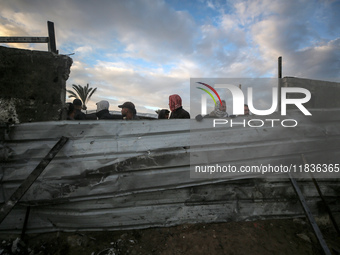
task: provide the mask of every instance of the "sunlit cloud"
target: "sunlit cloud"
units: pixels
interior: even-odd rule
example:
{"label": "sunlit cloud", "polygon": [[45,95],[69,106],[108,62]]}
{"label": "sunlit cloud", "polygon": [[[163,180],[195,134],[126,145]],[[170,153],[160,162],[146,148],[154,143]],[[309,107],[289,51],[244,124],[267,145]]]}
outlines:
{"label": "sunlit cloud", "polygon": [[[55,25],[57,45],[60,54],[72,54],[73,63],[67,86],[71,90],[72,84],[83,85],[89,83],[91,87],[98,87],[88,105],[88,109],[96,109],[95,103],[106,98],[110,103],[110,109],[119,110],[118,105],[126,101],[135,102],[138,111],[153,113],[156,108],[167,108],[169,94],[181,94],[185,108],[189,108],[190,97],[189,85],[191,77],[277,77],[277,57],[283,56],[283,75],[329,80],[340,79],[339,66],[340,53],[339,1],[316,1],[290,0],[286,1],[274,0],[198,1],[193,5],[186,1],[164,0],[115,1],[103,0],[99,2],[72,0],[50,1],[24,1],[14,0],[2,3],[0,14],[0,36],[47,36],[47,20],[53,21]],[[1,44],[5,46],[47,51],[47,45],[40,44]]]}

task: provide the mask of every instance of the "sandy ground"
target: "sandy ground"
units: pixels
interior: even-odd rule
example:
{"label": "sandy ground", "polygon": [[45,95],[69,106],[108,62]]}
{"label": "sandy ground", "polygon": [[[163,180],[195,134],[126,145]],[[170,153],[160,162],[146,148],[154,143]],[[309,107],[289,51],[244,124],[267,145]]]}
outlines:
{"label": "sandy ground", "polygon": [[[302,254],[323,254],[315,236],[310,226],[302,217],[298,219],[271,220],[248,222],[237,222],[189,225],[182,225],[166,228],[154,228],[141,230],[121,231],[65,233],[61,232],[42,234],[26,235],[24,241],[15,245],[16,236],[1,236],[1,242],[0,255],[11,254],[55,254],[62,255],[69,254],[76,255],[80,254],[85,255],[124,254],[160,254],[165,255],[186,254],[190,255],[203,254],[263,254]],[[332,254],[340,254],[340,239],[337,235],[332,225],[327,224],[320,227]]]}

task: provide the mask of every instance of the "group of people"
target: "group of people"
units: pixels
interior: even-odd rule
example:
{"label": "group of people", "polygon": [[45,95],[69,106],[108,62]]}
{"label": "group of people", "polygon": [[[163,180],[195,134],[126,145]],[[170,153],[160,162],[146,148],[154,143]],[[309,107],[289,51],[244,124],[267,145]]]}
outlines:
{"label": "group of people", "polygon": [[[117,114],[111,114],[109,111],[109,102],[105,100],[96,103],[97,107],[96,113],[86,114],[81,111],[82,107],[82,101],[79,99],[74,99],[72,103],[67,103],[68,110],[67,111],[67,120],[90,120],[113,119],[120,120],[118,119],[133,120],[138,120],[137,112],[135,106],[132,102],[126,102],[123,104],[118,106],[121,110],[121,115]],[[187,111],[183,109],[182,104],[182,100],[180,96],[176,94],[169,96],[169,105],[171,112],[165,108],[159,112],[158,119],[176,119],[183,118],[190,119],[190,115]]]}
{"label": "group of people", "polygon": [[[132,102],[126,102],[123,104],[118,106],[121,110],[121,115],[117,114],[111,114],[109,111],[109,102],[105,100],[96,103],[97,107],[96,113],[86,114],[81,111],[82,107],[82,101],[79,99],[74,99],[72,103],[68,103],[68,109],[67,120],[82,120],[113,119],[138,120],[137,112],[135,106]],[[163,109],[158,112],[158,119],[190,119],[190,114],[183,108],[182,104],[182,100],[180,96],[176,94],[169,96],[169,105],[170,111],[167,109]],[[226,101],[222,100],[222,104],[219,102],[216,103],[213,111],[208,114],[203,117],[205,118],[222,118],[229,117],[227,112]],[[250,115],[249,109],[247,104],[244,104],[244,115]]]}
{"label": "group of people", "polygon": [[115,119],[120,120],[118,119],[134,120],[139,119],[135,106],[132,102],[125,102],[124,104],[117,106],[122,109],[121,111],[121,115],[117,114],[111,114],[109,111],[109,107],[110,105],[108,101],[104,100],[100,101],[96,103],[97,107],[96,113],[86,114],[81,111],[82,107],[82,103],[80,99],[74,99],[72,103],[67,103],[67,120],[90,120],[111,119]]}

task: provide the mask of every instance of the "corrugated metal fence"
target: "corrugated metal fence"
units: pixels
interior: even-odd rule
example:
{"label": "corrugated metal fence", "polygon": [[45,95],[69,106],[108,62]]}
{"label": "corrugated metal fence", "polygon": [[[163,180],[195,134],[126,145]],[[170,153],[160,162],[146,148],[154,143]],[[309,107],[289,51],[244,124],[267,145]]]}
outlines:
{"label": "corrugated metal fence", "polygon": [[[269,123],[257,128],[234,128],[222,127],[214,131],[208,121],[197,122],[193,120],[100,121],[70,121],[31,123],[12,126],[1,149],[2,152],[0,202],[4,203],[21,183],[25,179],[61,136],[70,137],[69,141],[48,166],[16,207],[7,217],[0,226],[0,232],[17,232],[22,228],[26,205],[32,206],[27,228],[27,232],[44,232],[60,230],[70,231],[81,230],[111,230],[168,226],[184,223],[215,222],[262,219],[277,217],[290,217],[304,215],[301,207],[288,179],[280,177],[262,178],[253,178],[249,175],[235,175],[231,178],[190,178],[190,155],[203,151],[211,159],[214,155],[220,158],[219,152],[224,152],[223,161],[237,164],[246,161],[250,164],[256,162],[277,163],[287,159],[286,163],[299,161],[301,152],[305,154],[308,160],[315,161],[315,155],[326,155],[332,163],[340,154],[340,117],[338,109],[323,111],[315,111],[311,122],[301,122],[297,128],[285,128],[281,126],[271,128]],[[327,198],[333,211],[339,213],[339,173],[332,178],[320,180],[322,190]],[[313,213],[319,213],[317,192],[310,180],[303,179],[299,182]],[[302,119],[300,115],[293,112],[291,118]]]}

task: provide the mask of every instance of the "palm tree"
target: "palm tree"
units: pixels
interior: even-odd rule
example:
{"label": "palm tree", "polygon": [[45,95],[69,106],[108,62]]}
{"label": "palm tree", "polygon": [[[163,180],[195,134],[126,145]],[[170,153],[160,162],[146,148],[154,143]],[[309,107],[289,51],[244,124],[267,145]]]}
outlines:
{"label": "palm tree", "polygon": [[77,85],[73,84],[72,86],[74,90],[75,91],[70,90],[66,90],[70,95],[69,94],[69,98],[73,98],[72,97],[80,99],[82,102],[82,109],[85,110],[87,109],[86,105],[88,101],[96,90],[98,89],[96,88],[89,88],[89,84],[88,84],[85,86]]}

